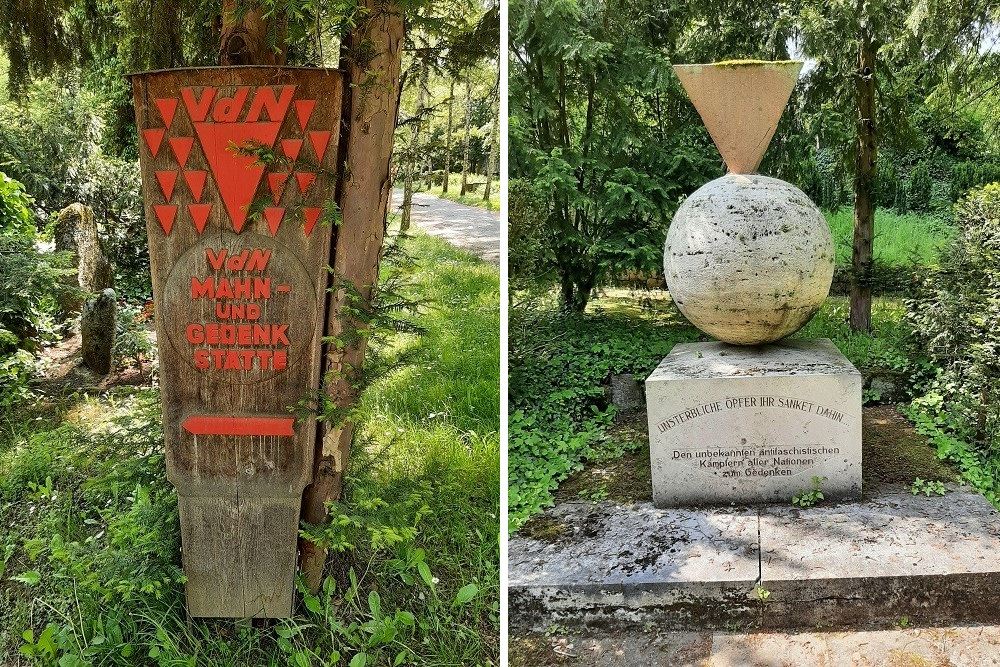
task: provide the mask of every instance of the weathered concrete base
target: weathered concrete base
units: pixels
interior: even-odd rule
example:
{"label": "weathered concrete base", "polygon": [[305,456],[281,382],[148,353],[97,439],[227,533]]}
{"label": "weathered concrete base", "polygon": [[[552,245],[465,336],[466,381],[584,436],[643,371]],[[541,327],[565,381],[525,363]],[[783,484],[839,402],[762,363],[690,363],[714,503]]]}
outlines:
{"label": "weathered concrete base", "polygon": [[811,341],[789,341],[758,347],[733,346],[717,342],[677,344],[645,381],[654,504],[659,507],[728,503],[789,502],[797,493],[810,490],[817,479],[827,499],[860,498],[862,481],[862,379],[860,374],[828,338]]}
{"label": "weathered concrete base", "polygon": [[555,622],[652,622],[662,629],[859,628],[893,627],[904,617],[910,625],[1000,621],[1000,514],[979,495],[957,487],[943,497],[914,496],[901,487],[867,501],[799,509],[788,506],[718,509],[657,509],[646,503],[628,506],[609,503],[567,502],[543,515],[552,539],[535,539],[514,535],[509,544],[509,592],[512,625],[540,630]]}

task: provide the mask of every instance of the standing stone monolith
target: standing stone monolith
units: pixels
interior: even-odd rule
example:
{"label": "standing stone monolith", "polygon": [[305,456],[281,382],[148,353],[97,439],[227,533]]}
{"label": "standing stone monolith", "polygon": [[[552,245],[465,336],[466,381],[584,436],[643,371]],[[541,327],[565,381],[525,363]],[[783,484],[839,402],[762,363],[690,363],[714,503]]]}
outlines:
{"label": "standing stone monolith", "polygon": [[108,288],[85,302],[81,317],[82,357],[84,365],[98,374],[105,375],[111,370],[112,353],[116,332],[116,315],[117,307],[115,290]]}
{"label": "standing stone monolith", "polygon": [[[91,208],[80,203],[73,203],[58,213],[55,228],[55,250],[71,253],[73,264],[77,269],[77,276],[69,276],[66,282],[86,293],[98,293],[113,286],[113,269],[102,248],[93,212]],[[63,313],[68,314],[79,312],[85,297],[77,290],[68,290],[60,299],[60,306]]]}

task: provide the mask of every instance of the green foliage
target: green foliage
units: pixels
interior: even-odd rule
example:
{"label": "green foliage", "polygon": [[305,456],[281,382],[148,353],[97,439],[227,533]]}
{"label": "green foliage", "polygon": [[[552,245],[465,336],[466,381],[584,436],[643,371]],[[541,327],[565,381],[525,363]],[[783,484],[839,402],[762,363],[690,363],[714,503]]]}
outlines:
{"label": "green foliage", "polygon": [[807,490],[803,490],[793,496],[791,502],[793,506],[804,508],[813,507],[826,498],[821,489],[822,482],[827,481],[826,477],[813,476],[811,480],[811,488]]}
{"label": "green foliage", "polygon": [[26,195],[20,183],[0,173],[0,408],[9,406],[24,399],[28,395],[27,383],[33,369],[34,359],[30,352],[37,348],[39,338],[53,331],[53,316],[57,309],[57,296],[66,288],[61,279],[73,273],[68,256],[61,253],[39,253],[35,247],[36,236],[33,216],[30,210],[31,199]]}
{"label": "green foliage", "polygon": [[553,244],[546,223],[548,211],[545,193],[528,181],[520,179],[509,179],[508,184],[508,270],[510,278],[516,286],[536,281],[544,274],[550,271],[554,264],[552,249]]}
{"label": "green foliage", "polygon": [[919,212],[926,212],[930,210],[932,188],[933,184],[927,162],[920,162],[912,171],[907,186],[907,201],[908,209]]}
{"label": "green foliage", "polygon": [[0,444],[0,521],[14,529],[0,534],[0,618],[0,664],[27,658],[44,665],[294,665],[495,664],[499,654],[499,281],[498,269],[448,247],[442,240],[419,237],[405,241],[417,267],[408,286],[412,300],[429,303],[411,318],[423,335],[406,332],[375,341],[382,356],[405,356],[416,362],[381,376],[365,391],[355,415],[360,436],[353,450],[344,500],[333,506],[329,523],[304,528],[305,534],[336,551],[335,565],[315,597],[299,588],[301,603],[291,618],[263,626],[242,620],[190,620],[184,613],[176,494],[165,478],[159,395],[155,390],[114,390],[98,398],[70,397],[65,405],[40,407],[38,422],[30,415],[18,420],[25,433]]}
{"label": "green foliage", "polygon": [[925,480],[918,477],[912,483],[910,489],[912,495],[918,495],[922,494],[928,497],[933,496],[942,496],[946,494],[946,488],[943,482],[939,481]]}
{"label": "green foliage", "polygon": [[146,329],[145,322],[141,309],[130,304],[119,307],[116,319],[116,334],[111,356],[118,365],[128,363],[139,366],[144,358],[151,358],[153,347]]}
{"label": "green foliage", "polygon": [[984,456],[984,463],[992,475],[1000,461],[994,454],[998,446],[1000,391],[995,380],[1000,373],[997,351],[1000,347],[1000,302],[995,298],[1000,281],[1000,184],[992,184],[971,192],[955,206],[956,235],[942,251],[939,268],[926,276],[917,295],[910,304],[908,319],[922,348],[938,370],[922,397],[914,403],[914,408],[925,414],[931,423],[967,443]]}
{"label": "green foliage", "polygon": [[548,307],[535,310],[519,309],[511,315],[510,336],[508,447],[509,474],[508,493],[510,530],[515,530],[532,515],[552,502],[551,492],[571,473],[582,468],[584,462],[597,456],[608,441],[607,429],[612,423],[614,411],[606,396],[604,385],[611,374],[631,373],[644,378],[677,342],[696,339],[697,332],[677,318],[666,324],[642,319],[609,314],[564,315]]}

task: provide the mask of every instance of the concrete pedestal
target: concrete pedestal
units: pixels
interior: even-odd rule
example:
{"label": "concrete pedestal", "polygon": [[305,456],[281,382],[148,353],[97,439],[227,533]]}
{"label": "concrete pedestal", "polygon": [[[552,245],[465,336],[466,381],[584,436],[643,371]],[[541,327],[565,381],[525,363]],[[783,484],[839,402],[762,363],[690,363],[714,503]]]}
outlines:
{"label": "concrete pedestal", "polygon": [[812,488],[813,478],[823,478],[820,488],[827,499],[860,498],[862,481],[861,418],[862,379],[860,373],[827,338],[813,341],[784,341],[778,344],[755,347],[734,346],[717,342],[677,344],[646,381],[646,390],[654,502],[658,507],[729,503],[789,502],[796,493]]}

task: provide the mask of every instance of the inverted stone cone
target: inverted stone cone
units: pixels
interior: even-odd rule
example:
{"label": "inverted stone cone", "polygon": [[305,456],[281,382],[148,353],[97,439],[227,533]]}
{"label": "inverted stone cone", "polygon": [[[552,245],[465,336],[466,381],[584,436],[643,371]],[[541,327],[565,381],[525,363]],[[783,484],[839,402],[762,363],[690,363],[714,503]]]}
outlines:
{"label": "inverted stone cone", "polygon": [[697,110],[731,173],[738,174],[755,173],[763,157],[798,78],[803,63],[794,61],[769,62],[763,61],[735,61],[711,64],[679,65],[672,66],[685,90]]}

